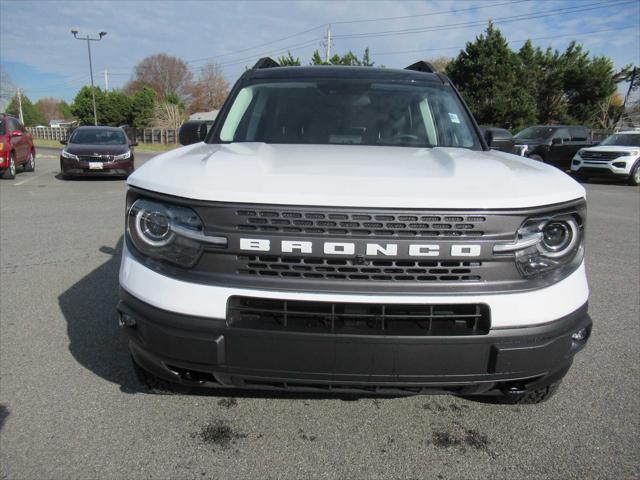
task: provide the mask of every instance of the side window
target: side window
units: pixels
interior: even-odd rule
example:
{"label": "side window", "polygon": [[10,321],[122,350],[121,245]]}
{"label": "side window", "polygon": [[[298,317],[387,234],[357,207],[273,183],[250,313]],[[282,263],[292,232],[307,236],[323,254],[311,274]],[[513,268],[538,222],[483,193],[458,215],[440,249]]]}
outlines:
{"label": "side window", "polygon": [[570,127],[569,129],[571,136],[571,141],[574,142],[586,142],[588,137],[588,133],[586,129],[582,127]]}
{"label": "side window", "polygon": [[570,142],[571,140],[569,129],[565,128],[560,128],[554,133],[553,138],[559,138],[563,140],[563,142]]}
{"label": "side window", "polygon": [[18,130],[17,121],[12,118],[9,118],[8,121],[8,132],[10,135],[12,131]]}

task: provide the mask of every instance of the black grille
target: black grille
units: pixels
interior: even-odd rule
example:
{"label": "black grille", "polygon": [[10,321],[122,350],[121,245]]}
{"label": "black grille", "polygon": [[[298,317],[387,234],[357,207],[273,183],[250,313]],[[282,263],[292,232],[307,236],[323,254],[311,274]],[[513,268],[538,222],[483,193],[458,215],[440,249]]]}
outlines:
{"label": "black grille", "polygon": [[314,211],[291,211],[252,209],[236,210],[237,220],[236,229],[242,231],[253,231],[283,233],[301,233],[344,236],[357,235],[361,236],[448,237],[478,237],[483,235],[482,225],[487,219],[483,216],[447,215],[422,215],[407,213],[372,214],[347,212],[341,213],[326,213]]}
{"label": "black grille", "polygon": [[416,281],[482,281],[480,270],[483,262],[475,261],[445,261],[379,260],[367,261],[363,259],[361,264],[355,259],[337,259],[294,257],[264,256],[238,256],[240,267],[237,272],[242,275],[251,275],[269,277],[294,277],[310,279],[341,280]]}
{"label": "black grille", "polygon": [[615,159],[626,154],[625,152],[596,151],[581,151],[580,156],[583,160],[602,161],[607,161]]}
{"label": "black grille", "polygon": [[227,317],[228,326],[235,328],[308,332],[313,333],[432,336],[483,335],[490,331],[490,310],[486,304],[460,304],[438,305],[403,304],[370,304],[293,301],[234,296],[229,299]]}
{"label": "black grille", "polygon": [[94,156],[80,155],[79,158],[80,161],[91,162],[106,162],[111,161],[113,160],[113,156],[108,155],[100,156]]}

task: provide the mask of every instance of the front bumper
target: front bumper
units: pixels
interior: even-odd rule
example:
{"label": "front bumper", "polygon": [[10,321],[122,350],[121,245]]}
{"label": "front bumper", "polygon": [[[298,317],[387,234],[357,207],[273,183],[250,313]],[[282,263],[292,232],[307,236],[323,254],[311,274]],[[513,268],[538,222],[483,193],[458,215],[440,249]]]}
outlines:
{"label": "front bumper", "polygon": [[[447,392],[463,394],[481,394],[533,390],[541,388],[562,378],[569,368],[574,354],[585,346],[591,329],[591,321],[585,304],[575,311],[551,323],[530,327],[491,330],[487,335],[467,336],[400,336],[294,332],[229,327],[225,318],[215,319],[177,314],[151,306],[121,289],[121,300],[118,306],[121,325],[128,336],[133,359],[145,369],[166,380],[191,386],[275,389],[353,391],[379,393],[404,393]],[[572,334],[584,329],[587,333],[583,340],[572,340]]]}
{"label": "front bumper", "polygon": [[571,168],[571,172],[578,175],[607,178],[627,179],[630,175],[633,167],[640,159],[631,157],[622,157],[606,162],[585,160],[576,155],[572,161]]}
{"label": "front bumper", "polygon": [[61,156],[60,159],[60,166],[62,174],[70,176],[126,176],[130,174],[134,171],[134,161],[131,159],[120,161],[102,162],[102,169],[91,169],[89,162],[68,159]]}

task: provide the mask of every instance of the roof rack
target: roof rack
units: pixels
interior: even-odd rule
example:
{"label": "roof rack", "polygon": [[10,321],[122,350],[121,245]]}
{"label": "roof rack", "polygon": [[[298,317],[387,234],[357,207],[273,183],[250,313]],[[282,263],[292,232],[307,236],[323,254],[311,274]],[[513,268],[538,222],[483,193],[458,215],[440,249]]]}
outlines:
{"label": "roof rack", "polygon": [[279,67],[280,65],[274,60],[269,57],[264,57],[259,59],[253,67],[253,69],[263,69],[268,68]]}
{"label": "roof rack", "polygon": [[422,72],[427,73],[437,73],[437,71],[434,66],[430,63],[425,61],[418,61],[404,68],[407,70],[410,70]]}

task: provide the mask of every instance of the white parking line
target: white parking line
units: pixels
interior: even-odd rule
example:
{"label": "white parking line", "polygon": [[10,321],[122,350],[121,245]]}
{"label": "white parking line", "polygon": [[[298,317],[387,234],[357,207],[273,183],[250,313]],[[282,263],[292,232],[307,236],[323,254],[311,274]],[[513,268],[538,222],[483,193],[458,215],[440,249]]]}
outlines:
{"label": "white parking line", "polygon": [[13,186],[19,186],[24,184],[32,180],[51,174],[51,172],[47,172],[37,175],[31,176],[21,181],[14,183]]}

